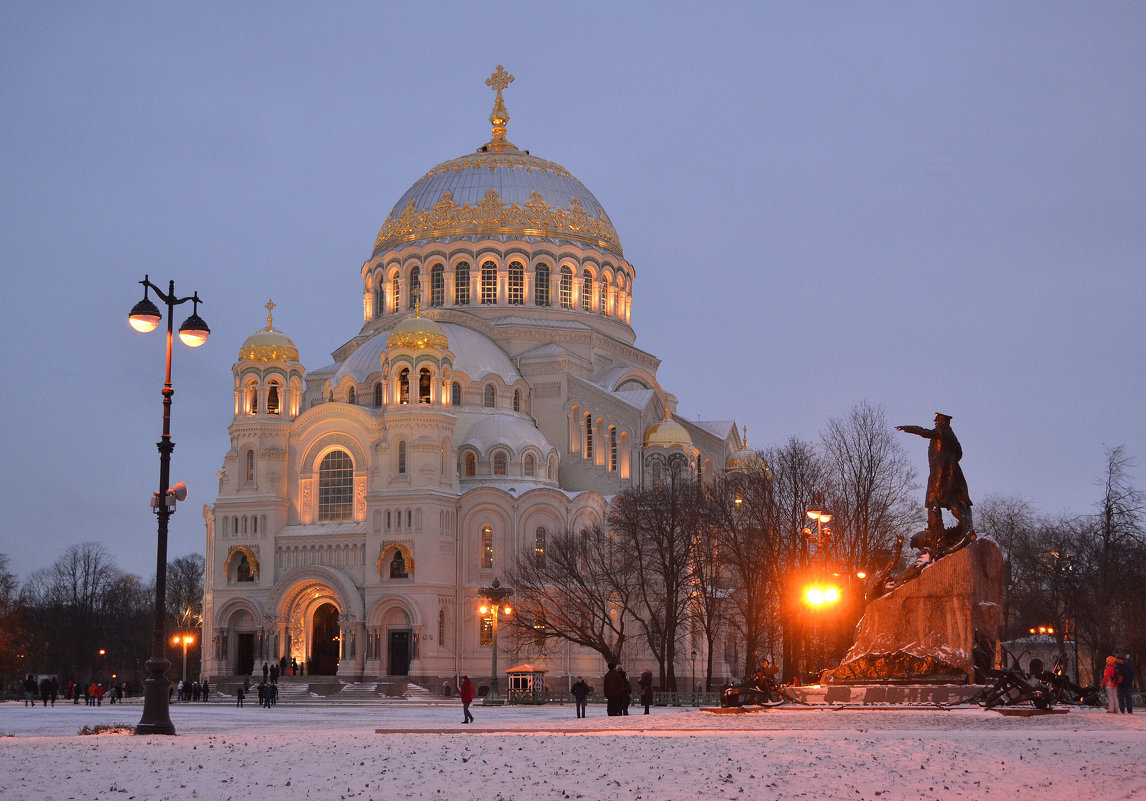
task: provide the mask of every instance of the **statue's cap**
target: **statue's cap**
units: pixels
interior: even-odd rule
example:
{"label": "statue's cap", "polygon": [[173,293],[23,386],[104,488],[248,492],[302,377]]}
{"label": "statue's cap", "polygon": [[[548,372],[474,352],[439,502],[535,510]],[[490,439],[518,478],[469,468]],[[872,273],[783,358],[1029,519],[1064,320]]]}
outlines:
{"label": "statue's cap", "polygon": [[939,412],[935,412],[935,418],[944,422],[950,422],[953,418],[949,415]]}

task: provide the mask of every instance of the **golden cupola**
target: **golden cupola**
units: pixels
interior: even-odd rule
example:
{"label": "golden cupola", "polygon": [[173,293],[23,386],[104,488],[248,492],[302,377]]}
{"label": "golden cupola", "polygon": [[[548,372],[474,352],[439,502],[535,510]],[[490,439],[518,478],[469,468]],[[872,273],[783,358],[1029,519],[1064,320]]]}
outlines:
{"label": "golden cupola", "polygon": [[254,333],[245,340],[240,349],[238,360],[262,362],[277,361],[296,363],[299,361],[299,352],[292,340],[282,332],[274,328],[272,314],[275,304],[271,300],[266,305],[268,312],[266,327]]}
{"label": "golden cupola", "polygon": [[666,408],[665,415],[665,420],[651,425],[645,432],[643,444],[645,448],[656,447],[668,449],[677,447],[687,449],[693,449],[693,444],[691,438],[687,431],[682,425],[671,419],[671,415]]}

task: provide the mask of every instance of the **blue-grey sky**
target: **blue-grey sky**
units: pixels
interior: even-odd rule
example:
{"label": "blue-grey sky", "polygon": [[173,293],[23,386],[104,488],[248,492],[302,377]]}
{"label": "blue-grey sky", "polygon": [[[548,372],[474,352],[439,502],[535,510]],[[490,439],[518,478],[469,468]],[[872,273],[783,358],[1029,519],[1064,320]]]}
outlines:
{"label": "blue-grey sky", "polygon": [[[49,3],[7,1],[0,9],[0,244],[3,394],[0,434],[0,547],[22,578],[78,541],[101,540],[124,568],[148,576],[154,571],[155,521],[146,504],[158,481],[163,346],[161,334],[137,335],[125,323],[144,274],[201,296],[212,338],[198,351],[175,345],[172,479],[188,482],[191,496],[172,520],[171,556],[203,549],[202,503],[213,503],[233,407],[231,365],[244,338],[264,325],[268,296],[308,369],[322,366],[361,325],[360,268],[390,207],[425,170],[487,142],[492,93],[483,83],[498,63],[517,77],[505,93],[511,142],[569,168],[607,208],[637,273],[633,314],[638,346],[662,358],[661,378],[688,419],[736,419],[756,446],[811,437],[861,399],[884,406],[892,423],[928,424],[935,410],[953,414],[972,496],[1019,494],[1047,513],[1090,509],[1106,446],[1125,444],[1146,486],[1146,278],[1146,4],[1121,2],[939,3]],[[925,471],[925,445],[904,435],[914,463]]]}

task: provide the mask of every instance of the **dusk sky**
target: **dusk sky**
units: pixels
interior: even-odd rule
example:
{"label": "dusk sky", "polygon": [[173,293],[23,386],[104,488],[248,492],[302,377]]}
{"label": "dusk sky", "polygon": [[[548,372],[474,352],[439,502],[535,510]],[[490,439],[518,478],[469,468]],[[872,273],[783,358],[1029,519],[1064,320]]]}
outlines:
{"label": "dusk sky", "polygon": [[[505,92],[510,142],[570,169],[607,209],[636,273],[632,319],[638,346],[663,360],[658,377],[688,419],[735,419],[759,448],[796,436],[811,439],[860,400],[883,406],[891,423],[930,424],[935,410],[953,415],[972,499],[1017,494],[1045,513],[1092,511],[1107,447],[1125,445],[1146,488],[1146,3],[935,3],[72,3],[7,1],[0,5],[0,250],[4,395],[0,431],[0,548],[22,580],[79,541],[103,541],[121,567],[149,578],[155,570],[155,524],[147,503],[157,485],[164,339],[136,333],[125,322],[145,275],[185,296],[197,290],[212,337],[197,351],[175,344],[172,479],[186,481],[191,493],[172,520],[170,557],[204,550],[203,504],[214,503],[233,407],[231,366],[244,339],[265,324],[267,298],[275,301],[275,325],[295,340],[307,369],[323,367],[362,324],[361,268],[393,203],[428,169],[488,142],[493,92],[483,83],[499,63],[517,78]],[[926,443],[903,433],[904,447],[925,476]]]}

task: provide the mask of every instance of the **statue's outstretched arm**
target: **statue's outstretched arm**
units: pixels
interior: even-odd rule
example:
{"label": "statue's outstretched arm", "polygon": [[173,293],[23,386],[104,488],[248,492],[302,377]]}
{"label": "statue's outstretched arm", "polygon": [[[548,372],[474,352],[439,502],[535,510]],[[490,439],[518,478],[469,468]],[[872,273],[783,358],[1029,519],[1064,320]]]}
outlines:
{"label": "statue's outstretched arm", "polygon": [[910,425],[902,425],[896,426],[896,430],[902,431],[908,433],[931,439],[936,437],[936,432],[931,429],[927,429],[920,426]]}

